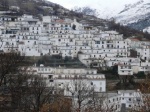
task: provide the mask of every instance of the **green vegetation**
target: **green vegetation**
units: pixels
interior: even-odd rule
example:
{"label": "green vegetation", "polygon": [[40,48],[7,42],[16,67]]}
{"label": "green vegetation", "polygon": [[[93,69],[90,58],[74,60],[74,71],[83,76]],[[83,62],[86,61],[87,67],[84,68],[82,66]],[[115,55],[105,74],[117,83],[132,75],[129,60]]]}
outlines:
{"label": "green vegetation", "polygon": [[37,65],[44,64],[46,66],[56,67],[60,66],[65,67],[75,67],[80,68],[81,67],[85,67],[85,65],[84,65],[80,62],[78,58],[71,59],[73,58],[69,57],[65,57],[64,59],[60,56],[44,56],[42,57],[37,60],[36,59]]}
{"label": "green vegetation", "polygon": [[145,76],[144,72],[139,72],[136,74],[133,75],[138,79],[145,79],[146,78],[146,74]]}

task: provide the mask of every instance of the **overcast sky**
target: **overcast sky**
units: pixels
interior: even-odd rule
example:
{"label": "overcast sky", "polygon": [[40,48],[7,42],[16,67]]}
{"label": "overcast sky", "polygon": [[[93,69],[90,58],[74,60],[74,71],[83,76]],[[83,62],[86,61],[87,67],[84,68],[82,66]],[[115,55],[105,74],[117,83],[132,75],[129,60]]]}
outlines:
{"label": "overcast sky", "polygon": [[54,3],[60,4],[61,5],[66,8],[71,9],[75,7],[76,6],[81,7],[88,6],[92,8],[97,9],[100,13],[101,14],[100,17],[105,17],[103,18],[111,17],[115,15],[119,12],[124,8],[124,5],[138,2],[139,1],[141,0],[48,0]]}
{"label": "overcast sky", "polygon": [[61,5],[65,7],[70,9],[74,7],[75,6],[89,6],[101,9],[100,7],[105,8],[115,9],[115,10],[119,8],[120,8],[126,4],[133,3],[138,1],[140,0],[48,0],[50,1]]}

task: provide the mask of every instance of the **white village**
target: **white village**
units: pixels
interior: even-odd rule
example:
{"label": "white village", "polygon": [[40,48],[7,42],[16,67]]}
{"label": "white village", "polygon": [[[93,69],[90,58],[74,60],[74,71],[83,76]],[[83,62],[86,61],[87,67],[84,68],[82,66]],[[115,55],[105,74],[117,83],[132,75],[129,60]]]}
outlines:
{"label": "white village", "polygon": [[[136,107],[137,111],[143,104],[143,95],[139,89],[135,90],[127,90],[107,91],[107,80],[105,74],[97,72],[97,69],[100,68],[104,70],[111,67],[116,66],[118,67],[118,73],[120,77],[126,77],[131,76],[139,72],[143,72],[147,75],[150,71],[150,41],[141,41],[135,37],[130,37],[124,40],[124,36],[116,31],[105,31],[87,24],[83,21],[79,21],[79,22],[75,19],[63,18],[63,19],[56,16],[42,16],[41,20],[34,16],[25,14],[21,16],[13,16],[1,14],[0,17],[0,52],[2,53],[17,52],[21,54],[21,56],[31,57],[50,56],[61,56],[63,59],[67,57],[72,58],[70,59],[78,58],[79,60],[85,67],[81,68],[77,68],[61,66],[50,67],[43,64],[39,66],[35,64],[29,68],[29,71],[32,71],[34,75],[38,75],[43,77],[47,84],[47,88],[52,86],[56,87],[54,92],[60,91],[64,96],[70,97],[76,99],[77,95],[71,92],[76,90],[76,87],[72,86],[73,80],[82,82],[82,89],[84,89],[84,84],[94,91],[98,98],[104,95],[106,98],[103,99],[103,108],[105,108],[113,106],[113,112],[121,112],[122,108],[132,108]],[[137,54],[133,56],[134,52]],[[85,103],[89,101],[84,101]]]}

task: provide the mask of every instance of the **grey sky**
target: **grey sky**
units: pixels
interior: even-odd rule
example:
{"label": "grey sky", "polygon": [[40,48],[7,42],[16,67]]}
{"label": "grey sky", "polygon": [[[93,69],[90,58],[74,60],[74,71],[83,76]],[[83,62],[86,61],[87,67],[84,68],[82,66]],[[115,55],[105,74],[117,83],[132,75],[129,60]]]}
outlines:
{"label": "grey sky", "polygon": [[113,10],[117,10],[118,8],[118,11],[121,7],[122,9],[125,4],[133,3],[138,1],[140,0],[49,0],[49,1],[60,4],[61,5],[65,7],[70,9],[74,7],[75,6],[89,6],[93,8],[96,8],[100,10],[108,9]]}
{"label": "grey sky", "polygon": [[116,16],[119,12],[123,10],[125,5],[128,4],[132,4],[137,2],[141,0],[48,0],[54,3],[60,4],[61,5],[65,7],[66,8],[71,9],[75,7],[76,6],[81,7],[88,6],[92,8],[97,9],[97,10],[99,13],[99,17],[102,18],[106,19],[109,18]]}

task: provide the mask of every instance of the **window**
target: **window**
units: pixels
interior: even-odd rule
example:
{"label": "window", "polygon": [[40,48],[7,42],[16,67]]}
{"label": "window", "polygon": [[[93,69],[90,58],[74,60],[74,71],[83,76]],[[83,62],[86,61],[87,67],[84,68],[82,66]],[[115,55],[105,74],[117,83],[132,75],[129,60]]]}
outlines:
{"label": "window", "polygon": [[52,77],[52,75],[49,75],[48,78],[51,79]]}
{"label": "window", "polygon": [[53,82],[53,80],[48,81],[51,82]]}
{"label": "window", "polygon": [[91,82],[91,85],[93,85],[93,82]]}
{"label": "window", "polygon": [[131,101],[131,98],[129,98],[129,101]]}
{"label": "window", "polygon": [[100,87],[100,93],[102,91],[102,87]]}
{"label": "window", "polygon": [[96,44],[100,44],[100,41],[96,41]]}

